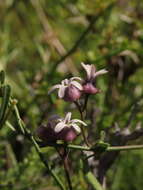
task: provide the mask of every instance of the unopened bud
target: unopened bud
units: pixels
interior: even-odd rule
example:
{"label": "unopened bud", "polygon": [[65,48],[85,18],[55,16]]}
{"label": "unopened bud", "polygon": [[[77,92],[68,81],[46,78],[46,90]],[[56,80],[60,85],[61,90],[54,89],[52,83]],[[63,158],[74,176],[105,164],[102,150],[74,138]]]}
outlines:
{"label": "unopened bud", "polygon": [[65,101],[73,102],[77,100],[81,97],[81,91],[79,89],[72,85],[71,85],[65,89],[65,94],[63,98]]}

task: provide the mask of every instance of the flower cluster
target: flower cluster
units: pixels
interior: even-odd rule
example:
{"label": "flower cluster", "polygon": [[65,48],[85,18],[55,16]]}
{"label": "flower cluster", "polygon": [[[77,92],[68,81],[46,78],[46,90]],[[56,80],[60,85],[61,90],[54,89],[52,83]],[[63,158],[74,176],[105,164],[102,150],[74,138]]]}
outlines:
{"label": "flower cluster", "polygon": [[[97,76],[107,73],[108,72],[104,69],[97,71],[94,65],[92,65],[81,63],[81,64],[83,68],[86,72],[86,77],[87,78],[83,79],[79,77],[73,77],[69,79],[62,80],[60,84],[55,85],[49,90],[49,94],[55,90],[58,89],[58,97],[65,100],[65,101],[78,103],[77,102],[77,100],[80,99],[83,94],[95,94],[101,91],[96,87],[95,82]],[[66,142],[72,141],[81,133],[81,129],[77,123],[79,123],[84,126],[86,126],[86,123],[78,119],[71,119],[71,114],[69,111],[64,118],[60,118],[57,116],[55,116],[49,119],[47,126],[45,126],[41,125],[37,130],[37,134],[40,139],[47,142],[55,142],[58,140],[62,140]],[[86,140],[84,134],[83,135],[84,139]],[[85,133],[83,131],[82,129],[82,133]]]}
{"label": "flower cluster", "polygon": [[40,139],[47,142],[54,142],[58,140],[62,140],[66,142],[71,141],[72,141],[80,134],[81,130],[79,126],[76,124],[79,123],[85,126],[86,126],[86,123],[78,119],[71,119],[71,112],[68,112],[65,117],[66,118],[61,118],[57,116],[53,118],[50,118],[48,123],[47,126],[41,125],[37,130],[37,134]]}
{"label": "flower cluster", "polygon": [[[95,86],[95,80],[97,76],[107,73],[108,71],[104,69],[98,71],[97,72],[95,67],[92,63],[92,65],[81,63],[81,64],[83,68],[86,72],[87,75],[85,79],[81,79],[80,77],[71,77],[73,78],[63,80],[60,84],[55,85],[50,89],[49,94],[56,89],[58,89],[58,97],[63,99],[66,101],[74,102],[78,100],[81,96],[83,94],[95,94],[101,91]],[[79,82],[75,81],[78,80]]]}

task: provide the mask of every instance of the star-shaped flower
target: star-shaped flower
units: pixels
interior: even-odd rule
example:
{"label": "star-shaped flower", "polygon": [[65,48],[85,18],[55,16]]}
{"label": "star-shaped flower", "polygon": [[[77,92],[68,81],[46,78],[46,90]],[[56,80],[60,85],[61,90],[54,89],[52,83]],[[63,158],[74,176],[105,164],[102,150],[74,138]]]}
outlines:
{"label": "star-shaped flower", "polygon": [[96,71],[96,69],[94,65],[93,64],[89,65],[90,64],[85,64],[82,62],[81,64],[85,71],[86,71],[87,75],[87,80],[90,81],[94,80],[97,76],[104,74],[108,72],[106,69],[102,69],[98,71]]}
{"label": "star-shaped flower", "polygon": [[104,74],[108,72],[106,69],[104,69],[97,71],[96,70],[95,66],[93,64],[89,65],[90,64],[85,64],[82,62],[81,64],[84,69],[86,72],[87,76],[85,80],[83,82],[83,93],[90,94],[95,94],[101,91],[99,90],[101,89],[96,88],[95,84],[95,80],[97,76]]}
{"label": "star-shaped flower", "polygon": [[73,77],[69,79],[65,79],[61,81],[61,84],[54,85],[49,91],[48,93],[50,94],[52,92],[56,89],[60,89],[58,91],[58,96],[59,98],[63,98],[66,101],[75,101],[80,98],[81,94],[81,92],[83,89],[82,85],[78,82],[75,80],[79,80],[81,81],[83,80],[79,77]]}
{"label": "star-shaped flower", "polygon": [[70,112],[68,112],[65,117],[65,118],[58,119],[59,122],[58,123],[55,127],[55,132],[59,133],[60,132],[64,129],[67,128],[72,128],[79,134],[81,131],[80,127],[76,124],[79,123],[85,126],[86,126],[88,125],[84,122],[78,119],[71,119],[71,117],[72,113]]}

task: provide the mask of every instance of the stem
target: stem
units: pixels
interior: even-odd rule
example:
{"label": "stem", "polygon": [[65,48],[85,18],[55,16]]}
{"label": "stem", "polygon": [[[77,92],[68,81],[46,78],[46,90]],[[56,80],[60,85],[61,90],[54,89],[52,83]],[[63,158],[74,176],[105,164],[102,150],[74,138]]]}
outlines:
{"label": "stem", "polygon": [[[143,149],[143,145],[130,145],[126,146],[112,146],[106,148],[108,149],[104,150],[108,152],[119,151],[134,150]],[[85,151],[89,151],[96,152],[96,145],[94,148],[85,146],[76,145],[72,144],[68,144],[67,147],[67,148],[77,150]],[[46,144],[41,144],[40,147],[50,146],[57,147],[62,147],[66,146],[62,143],[50,143]]]}
{"label": "stem", "polygon": [[89,94],[86,94],[84,104],[82,110],[83,113],[84,111],[85,110],[86,110],[88,100],[89,96]]}
{"label": "stem", "polygon": [[56,69],[58,65],[71,55],[75,52],[81,43],[90,32],[91,31],[93,27],[96,22],[100,18],[106,14],[108,12],[110,13],[112,8],[114,7],[114,3],[112,3],[109,5],[104,9],[92,18],[92,19],[87,27],[81,34],[77,40],[74,44],[65,55],[64,55],[58,60],[56,62],[52,67],[50,72],[53,73]]}
{"label": "stem", "polygon": [[[68,183],[69,189],[70,190],[72,190],[72,185],[70,177],[70,171],[68,161],[68,153],[70,152],[67,152],[67,144],[64,143],[65,146],[63,148],[61,147],[63,149],[58,149],[58,147],[55,147],[56,150],[60,157],[63,162],[64,169],[66,178]],[[62,152],[59,151],[62,150]]]}
{"label": "stem", "polygon": [[[66,154],[64,158],[63,157],[63,162],[65,173],[67,180],[69,188],[69,190],[72,190],[72,185],[70,177],[69,167],[68,160],[67,152],[64,154]],[[65,149],[65,151],[66,151],[66,150]]]}
{"label": "stem", "polygon": [[143,149],[143,145],[129,145],[127,146],[117,146],[113,147],[115,146],[109,147],[107,149],[108,152],[115,151],[120,151],[133,150]]}
{"label": "stem", "polygon": [[[84,128],[81,124],[81,129],[83,138],[86,145],[89,146],[89,144],[87,138],[85,134]],[[74,102],[78,109],[80,113],[81,119],[83,121],[84,121],[83,114],[83,112],[80,105],[79,106],[78,102]]]}
{"label": "stem", "polygon": [[47,159],[46,161],[41,151],[39,146],[36,141],[34,137],[31,133],[25,126],[25,125],[20,117],[19,111],[16,105],[14,105],[14,109],[17,121],[21,131],[23,135],[29,139],[30,141],[31,139],[32,144],[33,144],[41,160],[44,164],[46,167],[48,171],[55,180],[57,183],[61,190],[65,190],[65,188],[63,184],[59,178],[51,168],[51,167],[48,162]]}
{"label": "stem", "polygon": [[104,190],[101,185],[95,177],[91,172],[88,172],[86,175],[86,177],[88,180],[91,185],[92,183],[93,188],[96,190]]}
{"label": "stem", "polygon": [[48,170],[48,172],[50,172],[52,176],[55,180],[61,189],[61,190],[65,190],[65,188],[61,181],[55,173],[51,168],[52,167],[48,164],[47,159],[46,161],[38,145],[33,136],[31,136],[31,139],[39,156],[41,160],[44,164]]}

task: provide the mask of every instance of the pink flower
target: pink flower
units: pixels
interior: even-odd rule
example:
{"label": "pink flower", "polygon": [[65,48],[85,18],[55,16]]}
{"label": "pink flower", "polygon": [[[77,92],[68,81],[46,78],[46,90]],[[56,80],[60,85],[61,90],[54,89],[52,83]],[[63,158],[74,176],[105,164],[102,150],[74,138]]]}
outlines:
{"label": "pink flower", "polygon": [[71,119],[71,112],[68,112],[65,117],[65,118],[58,119],[58,121],[59,121],[55,127],[55,132],[58,133],[58,139],[60,140],[64,140],[65,142],[72,141],[77,137],[77,135],[81,133],[81,131],[80,127],[76,124],[79,123],[85,126],[87,126],[85,125],[87,124],[82,121],[78,119]]}
{"label": "pink flower", "polygon": [[81,132],[81,131],[80,127],[76,124],[79,123],[85,126],[86,126],[86,123],[78,119],[71,119],[71,112],[68,112],[65,117],[66,118],[60,118],[59,116],[55,116],[55,115],[50,118],[47,125],[46,126],[42,125],[37,129],[37,135],[42,141],[49,142],[56,142],[58,140],[62,140],[66,142],[73,141]]}
{"label": "pink flower", "polygon": [[87,94],[95,94],[101,91],[97,88],[96,88],[95,84],[95,80],[97,76],[104,74],[106,74],[108,71],[104,69],[98,71],[97,72],[95,67],[92,63],[91,65],[87,64],[81,63],[82,66],[86,72],[87,76],[85,80],[83,82],[83,92]]}
{"label": "pink flower", "polygon": [[82,79],[78,77],[73,77],[70,79],[66,79],[61,82],[61,84],[54,85],[49,91],[49,93],[50,93],[56,89],[60,89],[58,91],[58,97],[64,99],[66,101],[74,102],[74,101],[78,100],[81,96],[82,93],[81,92],[83,89],[82,85],[78,82],[75,80],[79,80],[81,81]]}

